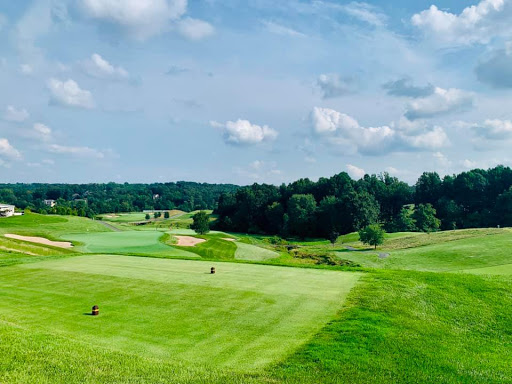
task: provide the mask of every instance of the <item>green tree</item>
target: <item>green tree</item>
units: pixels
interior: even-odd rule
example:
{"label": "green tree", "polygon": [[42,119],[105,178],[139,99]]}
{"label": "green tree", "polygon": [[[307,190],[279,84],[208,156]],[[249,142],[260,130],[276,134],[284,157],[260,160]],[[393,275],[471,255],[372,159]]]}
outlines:
{"label": "green tree", "polygon": [[441,222],[436,216],[436,211],[431,204],[419,204],[415,209],[413,215],[413,219],[415,220],[417,228],[421,231],[427,233],[439,230]]}
{"label": "green tree", "polygon": [[193,216],[193,224],[191,225],[191,229],[195,230],[195,232],[201,235],[208,233],[210,231],[209,220],[210,216],[204,211],[200,211]]}
{"label": "green tree", "polygon": [[149,220],[150,219],[150,215],[148,214],[145,215],[145,220]]}
{"label": "green tree", "polygon": [[292,234],[298,235],[302,239],[311,234],[314,233],[314,229],[316,209],[316,202],[314,196],[310,194],[306,195],[300,194],[296,194],[291,197],[288,202],[289,229]]}
{"label": "green tree", "polygon": [[338,232],[334,231],[332,231],[329,236],[329,240],[331,243],[334,248],[334,246],[337,240],[340,235]]}
{"label": "green tree", "polygon": [[168,211],[165,211],[164,216],[165,219],[169,219],[170,217],[170,215]]}
{"label": "green tree", "polygon": [[417,230],[412,214],[411,209],[407,207],[403,207],[396,218],[393,221],[392,226],[392,230],[398,232],[412,232]]}
{"label": "green tree", "polygon": [[384,240],[385,231],[380,225],[376,224],[371,225],[367,226],[359,231],[359,235],[360,241],[364,244],[368,244],[374,246],[376,250],[378,245],[383,244]]}

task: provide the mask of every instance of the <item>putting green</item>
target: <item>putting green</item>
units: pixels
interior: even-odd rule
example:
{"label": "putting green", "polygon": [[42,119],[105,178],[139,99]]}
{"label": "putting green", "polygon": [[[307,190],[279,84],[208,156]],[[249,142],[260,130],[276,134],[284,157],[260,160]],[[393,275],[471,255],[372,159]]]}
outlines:
{"label": "putting green", "polygon": [[165,233],[154,231],[136,231],[116,232],[90,233],[63,235],[62,239],[81,243],[76,249],[80,251],[92,253],[120,253],[161,256],[190,257],[197,258],[196,254],[172,247],[161,242],[159,240]]}
{"label": "putting green", "polygon": [[[93,345],[99,349],[121,351],[147,358],[161,358],[191,367],[205,366],[226,367],[236,370],[257,369],[283,358],[307,341],[332,319],[341,308],[347,294],[359,279],[359,273],[241,264],[219,263],[185,260],[173,260],[107,255],[91,255],[6,267],[0,270],[0,322],[16,328],[23,328],[26,333],[35,332],[45,337],[58,336]],[[100,306],[100,316],[96,317],[85,315],[95,303]],[[208,274],[211,266],[217,267],[217,274]]]}

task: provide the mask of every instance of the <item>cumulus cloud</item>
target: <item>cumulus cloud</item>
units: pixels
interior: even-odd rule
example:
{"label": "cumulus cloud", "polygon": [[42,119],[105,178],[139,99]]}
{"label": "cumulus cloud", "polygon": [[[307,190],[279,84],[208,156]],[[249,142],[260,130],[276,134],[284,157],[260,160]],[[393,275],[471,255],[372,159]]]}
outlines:
{"label": "cumulus cloud", "polygon": [[265,29],[269,32],[277,35],[293,37],[303,37],[306,35],[302,33],[293,29],[271,21],[266,20],[268,21],[262,21],[262,23]]}
{"label": "cumulus cloud", "polygon": [[70,146],[65,146],[57,144],[52,144],[48,146],[48,150],[52,153],[68,155],[79,157],[102,159],[105,157],[105,153],[96,149],[88,147]]}
{"label": "cumulus cloud", "polygon": [[0,138],[0,156],[10,159],[15,160],[20,159],[22,156],[20,152],[9,143],[8,139],[4,138]]}
{"label": "cumulus cloud", "polygon": [[458,112],[470,109],[473,105],[474,99],[473,94],[459,89],[445,89],[436,87],[433,93],[429,96],[412,101],[407,105],[407,109],[405,115],[409,120],[413,120],[421,118],[430,118],[451,113]]}
{"label": "cumulus cloud", "polygon": [[143,40],[160,33],[169,28],[169,23],[174,20],[178,20],[186,11],[187,7],[187,0],[126,0],[122,1],[116,0],[79,0],[82,9],[87,16],[93,19],[108,23],[121,28],[137,39]]}
{"label": "cumulus cloud", "polygon": [[508,43],[506,49],[503,49],[494,51],[490,58],[480,63],[475,69],[477,77],[480,81],[489,85],[495,88],[512,88],[512,43]]}
{"label": "cumulus cloud", "polygon": [[243,167],[238,166],[233,168],[234,172],[238,175],[246,179],[253,181],[257,180],[259,181],[272,180],[276,180],[275,177],[281,175],[282,171],[277,168],[277,164],[274,162],[267,162],[260,160],[255,160],[247,166]]}
{"label": "cumulus cloud", "polygon": [[3,116],[4,120],[10,121],[13,122],[22,122],[28,119],[30,115],[29,116],[29,112],[25,109],[18,109],[11,105],[8,105],[6,109]]}
{"label": "cumulus cloud", "polygon": [[428,9],[414,15],[411,20],[412,24],[420,29],[427,36],[442,44],[455,45],[464,45],[476,43],[486,43],[496,36],[508,35],[511,31],[510,16],[512,12],[510,2],[505,0],[482,0],[478,4],[467,7],[459,14],[455,14],[447,11],[440,10],[437,6],[433,5]]}
{"label": "cumulus cloud", "polygon": [[347,164],[346,166],[348,174],[353,178],[356,179],[361,179],[366,173],[364,169],[358,167],[351,164]]}
{"label": "cumulus cloud", "polygon": [[348,77],[343,77],[338,74],[322,74],[318,77],[316,85],[320,88],[324,99],[334,98],[346,95],[354,92],[355,90],[356,82],[354,78]]}
{"label": "cumulus cloud", "polygon": [[53,78],[48,81],[48,88],[51,94],[51,101],[57,104],[65,106],[92,109],[95,105],[91,92],[80,88],[78,84],[73,80],[69,79],[66,81],[61,81]]}
{"label": "cumulus cloud", "polygon": [[508,120],[488,119],[483,124],[475,125],[474,124],[473,129],[478,136],[485,139],[490,140],[507,140],[512,138],[512,121]]}
{"label": "cumulus cloud", "polygon": [[325,140],[331,145],[336,147],[346,153],[358,153],[369,155],[382,155],[387,153],[416,150],[434,150],[447,145],[449,141],[447,135],[441,127],[435,127],[431,129],[425,128],[420,131],[412,132],[399,126],[362,127],[357,120],[350,116],[331,109],[315,107],[312,112],[310,119],[313,131],[316,136]]}
{"label": "cumulus cloud", "polygon": [[240,119],[235,122],[229,121],[224,124],[212,121],[210,125],[216,128],[222,128],[224,140],[227,144],[245,146],[260,144],[260,143],[273,141],[278,137],[278,132],[267,126],[268,125],[261,126],[251,123],[247,120]]}
{"label": "cumulus cloud", "polygon": [[33,127],[33,130],[34,136],[44,141],[48,141],[52,139],[52,131],[49,127],[44,124],[40,123],[35,123]]}
{"label": "cumulus cloud", "polygon": [[199,40],[211,36],[215,31],[213,26],[207,22],[201,20],[190,18],[186,18],[179,21],[177,27],[180,34],[184,37],[190,40]]}
{"label": "cumulus cloud", "polygon": [[388,95],[397,96],[409,97],[414,98],[419,98],[426,97],[433,94],[435,89],[431,84],[422,87],[420,86],[415,86],[409,78],[403,78],[398,80],[385,83],[382,87],[386,90]]}
{"label": "cumulus cloud", "polygon": [[111,64],[101,56],[95,52],[90,58],[82,63],[82,66],[85,72],[89,75],[96,78],[102,79],[121,80],[125,80],[129,78],[129,74],[124,68],[120,67],[116,67]]}

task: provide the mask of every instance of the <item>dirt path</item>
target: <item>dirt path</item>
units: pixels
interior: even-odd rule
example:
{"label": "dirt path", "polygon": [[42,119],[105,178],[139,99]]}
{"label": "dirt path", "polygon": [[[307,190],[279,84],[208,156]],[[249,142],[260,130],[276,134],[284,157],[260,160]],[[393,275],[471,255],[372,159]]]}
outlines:
{"label": "dirt path", "polygon": [[189,236],[174,236],[178,241],[176,245],[181,246],[188,247],[192,247],[198,244],[205,242],[206,240]]}
{"label": "dirt path", "polygon": [[118,228],[106,222],[105,222],[98,220],[98,222],[102,224],[104,226],[116,232],[120,232],[122,231]]}
{"label": "dirt path", "polygon": [[4,236],[8,238],[25,241],[35,243],[46,245],[48,245],[61,248],[72,248],[73,246],[71,242],[64,242],[52,241],[48,239],[40,237],[28,236],[23,236],[12,234],[5,234]]}

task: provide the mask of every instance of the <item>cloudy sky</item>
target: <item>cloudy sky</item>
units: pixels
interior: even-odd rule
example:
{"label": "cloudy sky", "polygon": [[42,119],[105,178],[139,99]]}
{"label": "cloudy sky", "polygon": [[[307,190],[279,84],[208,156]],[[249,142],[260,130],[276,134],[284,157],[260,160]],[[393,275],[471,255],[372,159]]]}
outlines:
{"label": "cloudy sky", "polygon": [[143,182],[183,180],[245,184],[256,182],[282,183],[305,177],[316,178],[346,171],[357,179],[365,173],[388,172],[411,183],[426,169],[448,174],[470,169],[512,164],[512,0],[455,1],[451,0],[340,1],[272,0],[2,0],[0,4],[0,182]]}

